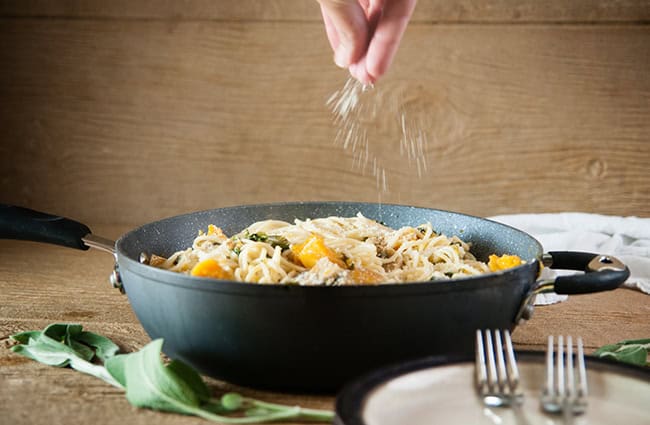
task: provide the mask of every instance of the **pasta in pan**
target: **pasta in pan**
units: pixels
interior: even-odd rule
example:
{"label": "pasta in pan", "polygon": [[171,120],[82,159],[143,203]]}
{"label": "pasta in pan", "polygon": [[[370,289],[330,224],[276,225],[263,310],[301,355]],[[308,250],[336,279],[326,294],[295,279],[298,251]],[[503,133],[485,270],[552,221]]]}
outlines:
{"label": "pasta in pan", "polygon": [[258,221],[233,237],[228,237],[217,226],[209,225],[207,232],[200,231],[190,248],[176,252],[168,258],[152,256],[150,264],[163,269],[205,277],[263,284],[336,285],[418,282],[471,276],[516,266],[522,263],[518,256],[491,256],[489,264],[479,261],[470,253],[470,246],[456,236],[450,237],[437,233],[429,222],[416,227],[390,228],[359,213],[356,217],[334,217],[300,220],[295,220],[294,224],[276,220]]}

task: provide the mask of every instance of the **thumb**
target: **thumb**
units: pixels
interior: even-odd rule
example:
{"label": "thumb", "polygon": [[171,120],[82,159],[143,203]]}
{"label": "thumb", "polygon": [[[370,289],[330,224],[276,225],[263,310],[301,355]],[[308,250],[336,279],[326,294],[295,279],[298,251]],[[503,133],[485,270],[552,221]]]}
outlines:
{"label": "thumb", "polygon": [[357,0],[317,0],[320,4],[324,19],[329,40],[335,53],[334,60],[338,66],[346,68],[352,63],[356,62],[363,54],[367,48],[369,27],[365,12]]}

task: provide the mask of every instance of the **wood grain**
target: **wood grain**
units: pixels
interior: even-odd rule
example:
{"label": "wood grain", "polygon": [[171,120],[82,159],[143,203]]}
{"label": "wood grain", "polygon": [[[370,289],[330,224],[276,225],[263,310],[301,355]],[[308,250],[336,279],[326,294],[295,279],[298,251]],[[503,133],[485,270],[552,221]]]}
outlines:
{"label": "wood grain", "polygon": [[[0,244],[0,293],[2,297],[0,308],[0,416],[4,423],[20,425],[87,423],[114,424],[197,424],[206,422],[195,418],[136,409],[130,406],[120,391],[96,379],[71,370],[48,367],[11,353],[9,336],[18,332],[42,328],[53,322],[81,323],[87,330],[103,334],[114,340],[126,353],[143,347],[149,340],[130,308],[127,298],[109,286],[106,278],[112,268],[112,256],[101,252],[81,251],[26,242],[2,240]],[[646,338],[650,335],[650,306],[647,295],[634,290],[620,289],[600,294],[571,296],[568,301],[556,305],[537,307],[532,320],[516,329],[513,335],[516,349],[543,350],[546,337],[549,333],[582,335],[589,353],[601,345],[625,339]],[[334,397],[264,392],[239,387],[212,379],[207,379],[209,387],[216,396],[228,391],[237,391],[264,400],[324,409],[334,409]],[[99,226],[98,231],[113,238],[126,230],[123,226]]]}
{"label": "wood grain", "polygon": [[[345,73],[333,67],[319,24],[93,21],[52,20],[5,21],[0,30],[0,106],[0,201],[21,204],[78,218],[89,223],[141,223],[184,212],[235,204],[315,199],[394,202],[455,210],[484,216],[501,213],[575,211],[650,216],[650,119],[650,32],[643,26],[411,25],[391,72],[370,94],[369,102],[379,105],[379,115],[370,123],[370,151],[386,169],[389,192],[384,192],[369,171],[353,167],[352,152],[332,143],[337,132],[324,101],[345,82]],[[412,163],[398,153],[399,127],[394,104],[407,108],[412,116],[422,120],[430,141],[425,153],[430,169],[419,178]]]}
{"label": "wood grain", "polygon": [[[19,17],[64,17],[68,19],[90,18],[95,19],[158,19],[191,20],[298,21],[318,21],[321,16],[315,0],[279,0],[269,1],[251,0],[225,1],[203,0],[115,0],[108,2],[100,0],[0,0],[0,16]],[[650,20],[650,4],[644,0],[549,0],[542,2],[534,0],[419,0],[413,15],[413,22],[479,23],[484,22],[621,22],[645,22]]]}
{"label": "wood grain", "polygon": [[[351,200],[409,204],[448,209],[483,216],[506,213],[580,211],[619,215],[650,216],[650,3],[643,0],[486,0],[420,0],[391,72],[363,100],[378,106],[378,115],[360,121],[371,134],[370,153],[386,169],[388,192],[366,168],[354,167],[352,151],[334,143],[338,131],[324,101],[344,84],[346,73],[333,66],[316,1],[113,0],[0,0],[0,202],[19,204],[76,218],[92,226],[94,233],[114,239],[137,224],[180,213],[237,204],[300,200]],[[56,322],[76,322],[114,339],[126,351],[136,350],[150,341],[124,297],[106,281],[113,265],[110,255],[14,241],[0,241],[0,421],[15,424],[123,423],[200,424],[204,420],[135,409],[112,387],[72,371],[42,366],[11,353],[8,335]],[[589,351],[608,342],[650,336],[650,304],[642,293],[623,289],[601,294],[573,296],[561,304],[537,308],[533,319],[512,334],[517,348],[542,350],[548,333],[582,335]],[[410,120],[418,120],[429,141],[424,154],[429,169],[419,177],[415,164],[399,153],[400,127],[398,110],[406,110]],[[264,393],[209,379],[214,394],[235,390],[266,400],[332,409],[334,397]]]}
{"label": "wood grain", "polygon": [[[87,329],[109,337],[117,343],[123,352],[130,352],[141,348],[150,340],[138,322],[130,307],[127,297],[110,287],[107,278],[113,267],[112,257],[108,254],[96,251],[79,251],[65,248],[25,242],[2,240],[0,246],[0,291],[2,298],[0,305],[0,383],[0,415],[3,423],[24,424],[65,424],[92,419],[100,424],[147,424],[153,421],[165,424],[198,424],[206,421],[195,418],[135,409],[128,404],[122,392],[91,377],[72,371],[43,366],[12,353],[9,349],[11,345],[9,335],[27,330],[40,329],[54,322],[80,323]],[[319,396],[278,394],[239,387],[206,377],[210,389],[217,395],[230,391],[238,391],[265,400],[326,409],[333,409],[333,397]],[[122,226],[101,226],[97,229],[106,236],[115,237],[128,230]]]}

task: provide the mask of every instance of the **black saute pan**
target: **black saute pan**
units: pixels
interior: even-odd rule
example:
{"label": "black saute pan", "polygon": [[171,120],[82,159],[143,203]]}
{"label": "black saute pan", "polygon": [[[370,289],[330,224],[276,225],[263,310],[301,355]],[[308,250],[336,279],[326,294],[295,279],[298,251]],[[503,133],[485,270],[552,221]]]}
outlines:
{"label": "black saute pan", "polygon": [[[489,220],[447,211],[396,205],[338,202],[308,202],[229,207],[177,216],[150,223],[129,232],[114,242],[93,235],[87,226],[71,220],[12,206],[0,206],[0,238],[22,239],[53,243],[84,250],[94,246],[115,254],[116,264],[110,281],[126,294],[137,317],[151,338],[164,338],[164,352],[171,357],[183,360],[207,375],[241,385],[279,390],[306,391],[335,391],[350,379],[379,366],[429,355],[467,354],[473,351],[474,333],[477,328],[513,329],[520,322],[531,317],[534,294],[551,291],[567,295],[615,289],[627,279],[630,271],[615,258],[580,252],[544,252],[538,241],[526,233]],[[418,283],[328,287],[306,286],[260,285],[193,277],[155,268],[145,264],[149,254],[167,255],[190,246],[199,229],[215,223],[229,236],[262,219],[289,220],[333,216],[353,216],[359,213],[395,228],[431,223],[437,232],[456,236],[472,244],[472,252],[484,262],[489,254],[517,254],[527,263],[505,271],[457,280]],[[541,265],[556,269],[580,270],[587,273],[559,277],[552,281],[538,280]]]}

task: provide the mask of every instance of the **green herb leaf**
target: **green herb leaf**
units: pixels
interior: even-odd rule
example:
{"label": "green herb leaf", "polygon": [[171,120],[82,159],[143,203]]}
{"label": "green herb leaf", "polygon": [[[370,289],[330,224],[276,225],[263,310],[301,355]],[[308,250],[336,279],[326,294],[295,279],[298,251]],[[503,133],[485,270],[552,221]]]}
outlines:
{"label": "green herb leaf", "polygon": [[11,347],[12,351],[47,365],[58,367],[65,367],[69,366],[79,371],[99,378],[117,387],[122,387],[103,367],[90,362],[95,355],[93,348],[97,348],[95,344],[100,344],[103,350],[109,350],[109,344],[118,347],[106,338],[90,333],[81,337],[83,334],[81,325],[57,324],[51,324],[42,331],[30,331],[14,335],[10,337],[21,344]]}
{"label": "green herb leaf", "polygon": [[610,358],[622,362],[639,366],[650,366],[648,362],[648,353],[650,349],[650,339],[637,339],[635,340],[627,340],[621,341],[615,344],[609,344],[601,347],[593,353],[595,355],[602,358]]}
{"label": "green herb leaf", "polygon": [[627,345],[636,344],[647,345],[645,346],[650,345],[650,338],[644,338],[644,339],[624,340],[618,343],[620,344]]}
{"label": "green herb leaf", "polygon": [[172,360],[166,367],[168,371],[175,375],[176,379],[184,381],[194,393],[201,402],[206,402],[210,400],[210,391],[201,377],[197,372],[188,365],[179,360]]}
{"label": "green herb leaf", "polygon": [[283,250],[289,249],[290,245],[289,241],[285,237],[277,235],[268,235],[263,232],[260,232],[248,235],[248,239],[259,242],[265,242],[269,244],[274,247],[279,246]]}
{"label": "green herb leaf", "polygon": [[22,332],[13,335],[9,338],[21,344],[28,344],[30,340],[36,340],[39,338],[42,333],[42,331],[25,331],[27,332]]}
{"label": "green herb leaf", "polygon": [[95,354],[103,363],[110,358],[116,356],[119,351],[119,347],[108,338],[91,332],[84,331],[78,334],[77,340],[95,349]]}
{"label": "green herb leaf", "polygon": [[120,383],[123,388],[126,388],[127,384],[126,373],[126,359],[128,358],[128,354],[121,355],[115,356],[111,358],[105,362],[104,366],[107,371],[116,381]]}
{"label": "green herb leaf", "polygon": [[263,232],[257,232],[259,233],[248,234],[248,239],[252,240],[250,241],[262,242],[266,242],[268,238],[268,236]]}
{"label": "green herb leaf", "polygon": [[268,239],[268,243],[269,243],[274,247],[278,246],[283,250],[289,249],[290,247],[290,243],[285,237],[276,235],[269,235]]}
{"label": "green herb leaf", "polygon": [[143,407],[186,414],[193,414],[191,407],[198,407],[202,398],[194,391],[193,385],[185,381],[177,369],[169,369],[163,365],[160,357],[163,342],[160,338],[151,342],[138,352],[114,357],[107,360],[106,368],[116,380],[125,380],[126,396],[131,404],[138,407]]}
{"label": "green herb leaf", "polygon": [[[220,400],[210,399],[210,392],[199,374],[184,362],[174,360],[165,365],[161,359],[162,339],[154,340],[138,352],[118,355],[118,347],[109,339],[93,333],[83,331],[81,325],[53,324],[40,331],[31,331],[15,334],[11,338],[19,343],[12,350],[42,363],[59,367],[69,366],[77,370],[97,377],[117,387],[125,389],[128,401],[134,406],[191,415],[226,424],[245,424],[277,421],[287,419],[329,422],[333,421],[333,412],[325,410],[305,409],[298,406],[285,406],[244,397],[236,393],[227,393]],[[104,362],[104,367],[90,362],[95,356]]]}

